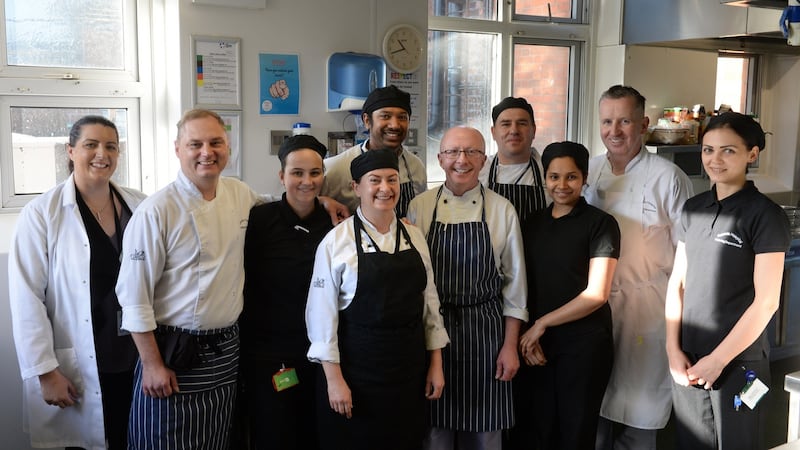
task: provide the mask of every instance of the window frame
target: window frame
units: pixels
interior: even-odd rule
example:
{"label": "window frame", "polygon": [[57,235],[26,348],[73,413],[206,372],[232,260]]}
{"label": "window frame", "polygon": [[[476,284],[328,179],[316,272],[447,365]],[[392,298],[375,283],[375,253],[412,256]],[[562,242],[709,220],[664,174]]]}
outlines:
{"label": "window frame", "polygon": [[[140,139],[141,133],[139,121],[130,118],[140,116],[139,103],[135,98],[77,97],[6,96],[0,96],[0,124],[11,124],[11,108],[16,107],[67,108],[105,108],[126,109],[128,118],[127,129],[127,141],[125,150],[128,168],[128,186],[141,189],[141,143]],[[2,191],[2,201],[0,209],[7,210],[21,208],[28,202],[40,194],[16,194],[14,184],[13,152],[3,150],[0,154],[0,191]],[[0,149],[11,149],[12,141],[11,133],[2,132],[0,136]]]}
{"label": "window frame", "polygon": [[540,16],[515,13],[516,5],[519,0],[511,0],[511,4],[509,8],[511,17],[513,21],[536,22],[559,23],[588,24],[589,15],[588,8],[588,0],[572,0],[573,17],[571,18]]}
{"label": "window frame", "polygon": [[[52,66],[43,67],[39,66],[17,66],[8,64],[7,43],[7,36],[5,32],[0,33],[0,78],[4,77],[29,79],[34,78],[62,80],[122,81],[137,82],[139,72],[138,63],[138,47],[137,32],[138,28],[137,7],[137,0],[123,0],[123,68],[118,70],[106,69],[79,68]],[[5,0],[0,2],[0,23],[5,24]]]}
{"label": "window frame", "polygon": [[[569,101],[566,106],[567,114],[565,126],[566,133],[565,140],[577,141],[581,138],[579,126],[580,120],[581,93],[585,91],[580,84],[581,80],[585,78],[584,66],[586,65],[585,48],[585,42],[573,40],[529,38],[523,38],[513,37],[511,47],[511,60],[514,56],[514,45],[536,45],[562,47],[570,48],[570,56],[569,61],[570,67],[568,85],[568,95]],[[510,68],[513,77],[514,60]],[[513,78],[510,82],[510,90],[513,89]],[[496,153],[496,143],[492,147]]]}
{"label": "window frame", "polygon": [[[118,70],[50,67],[7,66],[6,33],[0,33],[0,165],[0,214],[16,213],[37,194],[17,194],[14,190],[10,121],[11,107],[98,108],[122,108],[127,110],[128,139],[126,149],[128,168],[128,187],[150,192],[156,190],[158,178],[165,169],[156,164],[157,143],[168,135],[164,114],[155,110],[156,99],[166,95],[166,83],[169,76],[167,66],[171,64],[162,48],[153,46],[153,42],[163,42],[170,34],[165,18],[168,11],[164,0],[123,0],[123,46],[125,67]],[[0,23],[5,23],[5,0],[0,0]],[[154,64],[154,58],[164,58],[164,64]]]}
{"label": "window frame", "polygon": [[[582,0],[574,0],[573,10],[576,14],[573,19],[551,20],[559,23],[556,25],[537,16],[513,15],[515,0],[510,3],[498,0],[497,20],[436,16],[428,15],[428,31],[440,31],[495,34],[498,38],[500,61],[497,68],[499,75],[496,79],[495,97],[488,108],[506,96],[512,95],[513,81],[513,52],[515,43],[532,43],[546,45],[572,43],[575,51],[571,53],[570,78],[570,98],[567,119],[567,139],[578,140],[584,137],[582,128],[587,122],[585,107],[583,99],[588,91],[588,67],[590,63],[590,47],[592,32],[589,22],[590,15],[589,2]],[[491,136],[487,136],[487,155],[496,153],[496,144]]]}

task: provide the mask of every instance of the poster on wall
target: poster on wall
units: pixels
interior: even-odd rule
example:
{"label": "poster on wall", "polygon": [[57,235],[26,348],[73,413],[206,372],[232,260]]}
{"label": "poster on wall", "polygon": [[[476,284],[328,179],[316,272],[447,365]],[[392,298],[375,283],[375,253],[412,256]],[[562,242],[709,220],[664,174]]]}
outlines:
{"label": "poster on wall", "polygon": [[420,105],[421,91],[421,82],[418,72],[408,73],[401,73],[390,70],[388,73],[387,85],[394,85],[400,89],[409,93],[412,112],[409,124],[408,136],[404,144],[409,147],[415,147],[419,145],[418,140],[419,120],[420,114],[424,114],[425,109],[425,105]]}
{"label": "poster on wall", "polygon": [[300,96],[299,67],[298,55],[276,54],[259,54],[260,80],[260,115],[299,115],[299,100]]}
{"label": "poster on wall", "polygon": [[240,80],[240,39],[236,38],[210,37],[206,36],[192,36],[193,84],[194,103],[196,107],[220,109],[241,109]]}

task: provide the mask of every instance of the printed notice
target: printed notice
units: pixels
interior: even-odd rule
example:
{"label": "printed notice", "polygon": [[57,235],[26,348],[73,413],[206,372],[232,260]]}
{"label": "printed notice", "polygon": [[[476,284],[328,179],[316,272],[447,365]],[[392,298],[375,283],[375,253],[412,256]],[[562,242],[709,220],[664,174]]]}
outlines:
{"label": "printed notice", "polygon": [[195,104],[217,107],[240,107],[239,58],[239,40],[204,38],[196,38],[195,45]]}

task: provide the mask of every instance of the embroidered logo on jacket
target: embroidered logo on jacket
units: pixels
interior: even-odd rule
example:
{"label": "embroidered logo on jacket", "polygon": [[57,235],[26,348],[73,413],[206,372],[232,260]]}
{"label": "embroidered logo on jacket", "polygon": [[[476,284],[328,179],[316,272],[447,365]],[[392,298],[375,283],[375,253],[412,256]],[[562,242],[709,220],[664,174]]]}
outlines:
{"label": "embroidered logo on jacket", "polygon": [[724,232],[719,234],[715,237],[715,241],[720,243],[738,248],[742,247],[743,240],[735,234],[731,232]]}
{"label": "embroidered logo on jacket", "polygon": [[144,250],[140,250],[136,249],[130,255],[130,259],[134,261],[144,261],[145,259],[145,254]]}
{"label": "embroidered logo on jacket", "polygon": [[313,281],[312,286],[312,287],[317,288],[324,288],[325,280],[324,278],[317,278]]}

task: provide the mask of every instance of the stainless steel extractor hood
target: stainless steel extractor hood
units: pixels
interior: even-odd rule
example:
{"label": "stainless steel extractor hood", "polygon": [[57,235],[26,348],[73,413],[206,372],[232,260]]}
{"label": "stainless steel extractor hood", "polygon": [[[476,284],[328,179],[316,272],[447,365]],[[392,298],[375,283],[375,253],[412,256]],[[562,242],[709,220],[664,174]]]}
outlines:
{"label": "stainless steel extractor hood", "polygon": [[[683,0],[666,1],[660,0],[629,0],[624,2],[623,33],[623,43],[690,49],[800,55],[800,47],[789,46],[780,31],[779,22],[782,8],[777,7],[778,1],[768,0],[749,0],[751,7],[731,7],[733,3],[744,6],[743,1]],[[752,3],[766,1],[775,7],[769,8],[757,7]],[[786,0],[780,0],[784,8],[787,4]]]}

